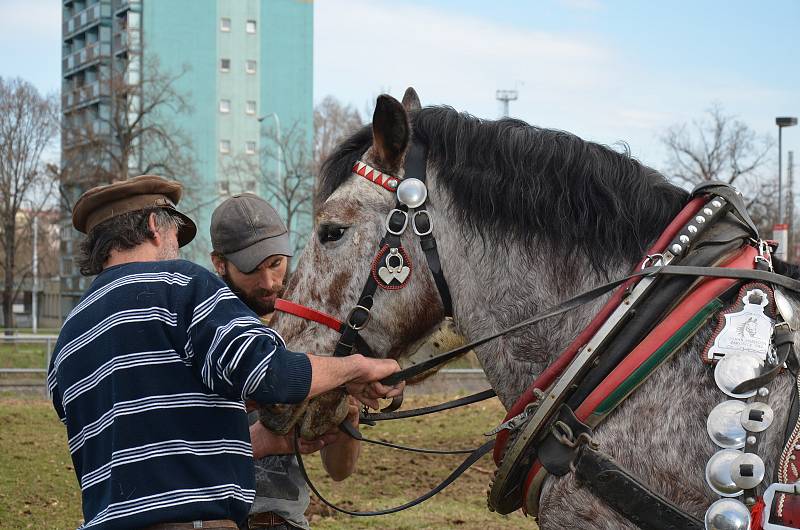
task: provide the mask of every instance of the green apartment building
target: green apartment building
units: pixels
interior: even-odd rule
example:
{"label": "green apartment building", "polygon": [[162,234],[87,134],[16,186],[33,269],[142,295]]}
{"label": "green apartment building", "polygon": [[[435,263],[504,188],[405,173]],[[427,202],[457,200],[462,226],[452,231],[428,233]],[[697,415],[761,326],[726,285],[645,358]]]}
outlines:
{"label": "green apartment building", "polygon": [[[116,84],[109,82],[114,68],[126,64],[126,84],[135,86],[148,66],[156,64],[160,74],[176,76],[171,87],[189,103],[190,110],[170,113],[166,106],[159,111],[159,118],[184,134],[191,148],[193,174],[175,175],[187,188],[184,207],[198,223],[198,238],[182,251],[182,256],[210,267],[209,219],[215,206],[228,195],[250,190],[268,197],[264,179],[281,177],[280,165],[281,150],[270,144],[292,132],[306,144],[302,147],[310,154],[313,129],[313,2],[309,0],[63,0],[62,118],[66,128],[79,125],[98,137],[112,134],[106,119],[114,112]],[[69,228],[69,212],[65,212],[65,228],[62,232],[61,287],[66,306],[74,305],[90,279],[81,277],[73,259],[81,236]],[[68,165],[78,139],[62,134],[62,166]],[[244,177],[230,168],[239,161],[261,169],[261,178]],[[128,160],[128,176],[139,174],[144,163],[134,153]],[[65,188],[74,198],[83,191],[80,184],[65,182]],[[310,218],[297,221],[296,233],[309,230]],[[135,96],[128,96],[128,105],[143,104]]]}

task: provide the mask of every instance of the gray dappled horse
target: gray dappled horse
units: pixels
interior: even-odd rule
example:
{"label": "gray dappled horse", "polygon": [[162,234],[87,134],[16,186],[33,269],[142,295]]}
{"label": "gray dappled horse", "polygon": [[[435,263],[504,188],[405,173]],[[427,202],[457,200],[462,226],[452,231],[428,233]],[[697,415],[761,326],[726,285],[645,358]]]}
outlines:
{"label": "gray dappled horse", "polygon": [[[394,194],[351,172],[358,159],[386,173],[402,177],[404,155],[412,138],[427,147],[428,206],[444,272],[451,290],[456,326],[469,342],[506,327],[591,287],[626,275],[689,198],[687,192],[668,183],[662,175],[625,155],[565,132],[538,128],[517,120],[484,121],[446,107],[421,108],[412,89],[401,104],[389,96],[379,97],[372,123],[344,142],[326,163],[320,177],[314,233],[300,259],[285,294],[288,299],[342,318],[356,303],[383,234],[386,215],[395,205]],[[721,400],[711,369],[700,362],[698,353],[712,333],[709,323],[594,431],[601,448],[618,462],[683,509],[699,517],[717,497],[706,485],[703,471],[710,456],[718,450],[706,434],[706,417]],[[477,348],[476,353],[493,388],[506,408],[586,325],[603,303],[603,299]],[[375,351],[397,359],[442,318],[442,305],[416,236],[408,229],[402,241],[413,265],[407,287],[396,291],[377,290],[370,323],[361,334]],[[540,498],[540,528],[615,529],[636,528],[568,476],[547,479]],[[341,394],[332,393],[305,407],[274,410],[262,416],[274,429],[285,432],[305,410],[301,430],[309,436],[327,429],[342,419]],[[293,350],[330,355],[339,335],[320,324],[280,313],[273,324]],[[772,384],[776,426],[785,424],[792,390],[792,378],[783,374]],[[782,443],[783,427],[769,429],[760,453],[772,478]]]}

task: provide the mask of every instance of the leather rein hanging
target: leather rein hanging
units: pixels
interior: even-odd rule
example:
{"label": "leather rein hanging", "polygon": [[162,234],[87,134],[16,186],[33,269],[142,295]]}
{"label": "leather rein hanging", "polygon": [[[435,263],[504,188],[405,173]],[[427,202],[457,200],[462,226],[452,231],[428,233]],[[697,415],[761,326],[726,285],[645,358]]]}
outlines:
{"label": "leather rein hanging", "polygon": [[[329,507],[346,514],[360,516],[384,515],[406,509],[422,502],[442,490],[485,454],[494,448],[496,461],[501,464],[510,433],[529,420],[530,405],[536,403],[557,378],[562,377],[579,350],[613,313],[614,309],[641,280],[650,281],[662,277],[737,279],[760,280],[800,293],[800,282],[769,271],[740,268],[745,261],[735,260],[722,267],[708,266],[665,265],[664,256],[684,244],[686,234],[678,233],[706,202],[702,197],[695,197],[667,228],[635,272],[621,279],[604,284],[563,302],[546,311],[508,328],[404,369],[383,380],[384,384],[393,385],[430,370],[489,341],[516,330],[566,312],[616,289],[615,293],[596,317],[555,362],[546,368],[509,411],[504,423],[487,435],[497,434],[497,446],[493,438],[474,450],[441,451],[413,448],[367,439],[349,425],[344,424],[339,427],[356,439],[400,449],[431,453],[460,454],[469,452],[470,456],[439,485],[417,499],[396,507],[378,511],[358,512],[338,507],[321,496],[306,474],[296,438],[295,447],[301,470],[312,491]],[[407,260],[400,240],[411,219],[412,228],[418,236],[439,293],[445,316],[452,317],[452,300],[442,269],[433,232],[433,224],[425,205],[427,194],[425,186],[426,152],[423,146],[413,143],[406,157],[404,178],[387,175],[360,161],[355,164],[353,172],[390,191],[398,193],[397,202],[386,218],[386,232],[379,245],[379,251],[357,303],[343,322],[328,314],[282,299],[276,302],[276,310],[320,323],[340,333],[334,355],[345,356],[356,350],[367,355],[373,353],[359,333],[369,324],[375,294],[378,287],[391,291],[404,287],[408,276],[403,269]],[[372,424],[376,421],[397,419],[432,413],[472,403],[495,396],[494,391],[490,390],[435,406],[398,412],[362,413],[360,423]],[[721,186],[705,186],[694,193],[721,193],[717,199],[725,203],[720,215],[732,210],[735,215],[745,211],[741,199],[729,188],[722,190]],[[746,214],[736,216],[757,237],[755,226]],[[606,469],[610,464],[598,456],[591,464],[600,469]],[[536,465],[529,474],[528,483],[536,476],[537,470]],[[412,193],[403,194],[403,181]],[[385,258],[385,271],[377,268]],[[655,502],[659,502],[652,493],[648,493]],[[668,505],[665,500],[659,507]]]}

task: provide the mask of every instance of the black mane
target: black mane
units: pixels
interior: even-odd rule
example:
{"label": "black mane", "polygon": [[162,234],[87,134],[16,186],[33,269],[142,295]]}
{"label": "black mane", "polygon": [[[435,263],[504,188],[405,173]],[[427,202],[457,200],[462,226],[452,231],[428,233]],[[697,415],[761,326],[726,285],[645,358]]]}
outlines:
{"label": "black mane", "polygon": [[[429,163],[435,167],[437,181],[449,191],[460,226],[474,230],[482,236],[506,242],[521,241],[533,249],[537,237],[546,238],[566,254],[578,246],[598,265],[608,258],[633,258],[641,255],[689,198],[685,191],[668,183],[661,174],[626,155],[563,131],[538,128],[516,119],[486,121],[448,107],[428,107],[411,114],[413,138],[427,146]],[[345,141],[323,166],[317,201],[323,201],[350,176],[352,166],[371,144],[371,128],[367,126]]]}

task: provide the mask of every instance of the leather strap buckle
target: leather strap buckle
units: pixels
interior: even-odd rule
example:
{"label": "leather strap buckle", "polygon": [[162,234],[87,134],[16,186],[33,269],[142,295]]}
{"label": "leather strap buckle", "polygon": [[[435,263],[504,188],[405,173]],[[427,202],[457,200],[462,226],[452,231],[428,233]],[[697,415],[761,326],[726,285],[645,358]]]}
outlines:
{"label": "leather strap buckle", "polygon": [[796,530],[796,527],[791,527],[769,522],[773,506],[775,493],[780,493],[796,495],[800,495],[800,484],[772,483],[765,491],[763,495],[764,506],[763,515],[763,522],[762,526],[763,530]]}
{"label": "leather strap buckle", "polygon": [[[371,319],[371,310],[363,305],[357,305],[351,309],[347,317],[346,321],[348,326],[354,330],[359,331],[365,328],[368,324]],[[354,322],[357,316],[358,312],[363,312],[363,320],[360,322]]]}
{"label": "leather strap buckle", "polygon": [[387,232],[396,236],[401,236],[406,230],[408,223],[408,212],[395,208],[389,212],[386,218],[385,224]]}
{"label": "leather strap buckle", "polygon": [[[433,230],[433,221],[429,214],[427,210],[417,210],[414,214],[412,220],[412,224],[413,230],[416,235],[422,237],[431,234]],[[420,229],[418,222],[418,217],[424,213],[425,219],[423,222],[427,223],[427,229]]]}

